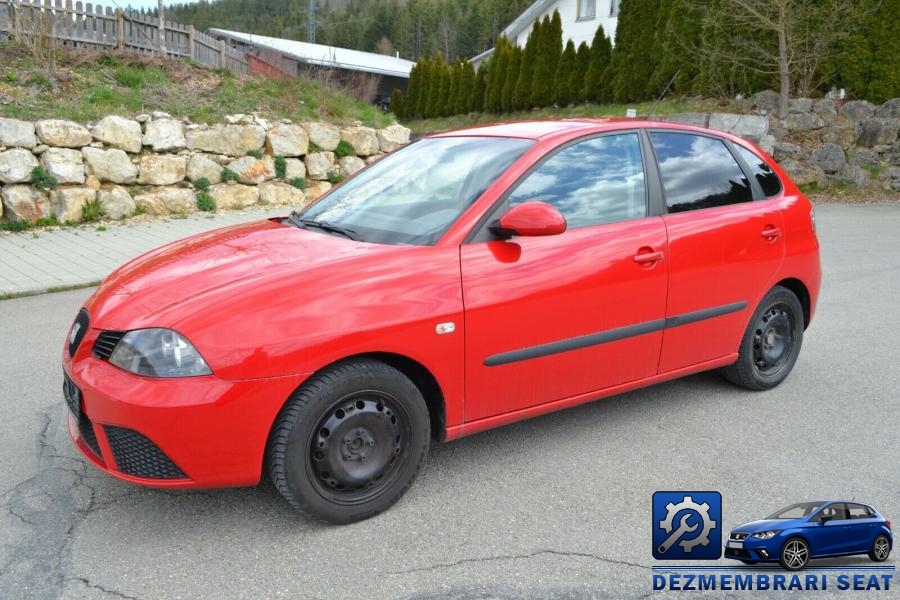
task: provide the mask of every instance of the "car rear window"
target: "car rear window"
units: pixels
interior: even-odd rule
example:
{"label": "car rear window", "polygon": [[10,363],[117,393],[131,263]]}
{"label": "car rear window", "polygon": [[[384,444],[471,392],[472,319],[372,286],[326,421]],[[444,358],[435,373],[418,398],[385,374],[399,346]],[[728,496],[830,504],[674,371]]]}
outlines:
{"label": "car rear window", "polygon": [[662,177],[667,206],[670,213],[695,210],[753,201],[752,188],[748,179],[723,141],[713,137],[682,133],[657,131],[650,134]]}
{"label": "car rear window", "polygon": [[752,175],[759,184],[762,190],[763,194],[766,198],[778,195],[782,191],[782,186],[778,177],[769,165],[763,159],[744,147],[733,144],[741,158],[748,166]]}

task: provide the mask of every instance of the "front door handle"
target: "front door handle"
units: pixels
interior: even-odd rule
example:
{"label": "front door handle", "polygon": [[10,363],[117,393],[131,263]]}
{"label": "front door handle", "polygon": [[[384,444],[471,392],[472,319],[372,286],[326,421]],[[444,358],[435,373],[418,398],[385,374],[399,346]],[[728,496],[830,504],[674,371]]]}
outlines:
{"label": "front door handle", "polygon": [[780,229],[772,225],[767,225],[761,232],[762,237],[766,239],[771,242],[778,238],[782,233]]}
{"label": "front door handle", "polygon": [[660,261],[664,258],[664,253],[661,251],[654,251],[650,248],[641,248],[634,257],[635,262],[646,266],[650,266]]}

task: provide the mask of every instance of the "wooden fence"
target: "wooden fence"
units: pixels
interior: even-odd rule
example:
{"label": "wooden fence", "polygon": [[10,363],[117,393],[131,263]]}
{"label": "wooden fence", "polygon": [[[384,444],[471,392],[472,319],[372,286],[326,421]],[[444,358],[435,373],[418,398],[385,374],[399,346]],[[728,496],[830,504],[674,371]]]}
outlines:
{"label": "wooden fence", "polygon": [[[160,19],[132,11],[69,0],[0,0],[0,34],[6,37],[33,36],[46,36],[55,39],[65,46],[85,48],[128,51],[151,54],[160,54]],[[243,52],[230,47],[223,42],[196,30],[192,27],[166,21],[164,29],[166,53],[171,58],[189,58],[201,64],[216,68],[224,68],[239,74],[248,73],[248,60]]]}

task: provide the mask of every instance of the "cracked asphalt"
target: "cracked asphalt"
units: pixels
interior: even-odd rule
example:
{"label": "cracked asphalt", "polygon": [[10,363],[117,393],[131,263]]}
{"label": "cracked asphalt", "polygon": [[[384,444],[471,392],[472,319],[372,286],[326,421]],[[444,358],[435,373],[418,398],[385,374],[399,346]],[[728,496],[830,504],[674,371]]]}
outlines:
{"label": "cracked asphalt", "polygon": [[[228,490],[166,492],[135,487],[107,477],[81,459],[67,437],[59,358],[67,329],[90,289],[0,302],[0,598],[155,598],[608,598],[652,596],[650,495],[657,490],[719,490],[724,497],[724,531],[804,499],[856,498],[873,504],[890,519],[900,522],[900,442],[897,402],[900,379],[900,234],[900,205],[817,206],[824,270],[823,295],[793,375],[776,390],[756,394],[734,388],[714,374],[702,374],[433,447],[426,470],[405,498],[386,514],[343,528],[311,522],[292,512],[270,487]],[[824,561],[818,564],[872,565],[865,556]]]}

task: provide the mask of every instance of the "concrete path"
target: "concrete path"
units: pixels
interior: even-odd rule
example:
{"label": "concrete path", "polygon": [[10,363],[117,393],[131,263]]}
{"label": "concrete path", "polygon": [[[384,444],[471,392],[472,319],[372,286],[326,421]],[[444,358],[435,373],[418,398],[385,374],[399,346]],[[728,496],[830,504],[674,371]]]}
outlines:
{"label": "concrete path", "polygon": [[290,207],[280,207],[275,209],[238,211],[218,214],[195,214],[183,219],[167,218],[139,223],[107,225],[105,231],[94,225],[4,235],[0,235],[0,297],[42,292],[58,288],[83,285],[101,280],[113,270],[130,259],[166,243],[216,228],[289,213]]}

